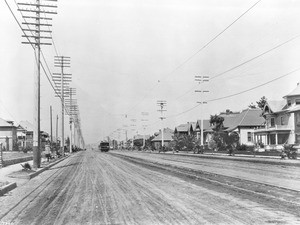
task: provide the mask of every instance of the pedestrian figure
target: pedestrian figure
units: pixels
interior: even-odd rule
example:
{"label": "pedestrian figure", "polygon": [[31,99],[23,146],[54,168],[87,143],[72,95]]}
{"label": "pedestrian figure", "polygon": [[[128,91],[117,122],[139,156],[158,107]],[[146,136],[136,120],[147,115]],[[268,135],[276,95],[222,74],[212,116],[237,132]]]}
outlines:
{"label": "pedestrian figure", "polygon": [[49,162],[51,158],[51,151],[49,143],[48,142],[45,146],[45,155],[47,159],[47,162]]}

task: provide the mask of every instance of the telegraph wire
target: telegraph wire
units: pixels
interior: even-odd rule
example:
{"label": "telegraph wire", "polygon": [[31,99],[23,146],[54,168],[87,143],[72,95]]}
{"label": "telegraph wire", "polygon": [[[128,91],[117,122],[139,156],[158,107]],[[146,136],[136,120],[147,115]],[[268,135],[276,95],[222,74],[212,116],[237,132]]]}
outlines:
{"label": "telegraph wire", "polygon": [[[55,93],[59,96],[60,99],[62,99],[62,98],[58,93],[52,83],[50,77],[49,79],[49,75],[48,75],[44,66],[42,62],[40,62],[45,75],[46,75],[46,77]],[[22,28],[22,27],[19,22],[12,10],[10,6],[7,2],[8,1],[4,0],[6,4],[9,9],[9,10],[17,23],[19,27],[23,33],[25,35],[26,35]],[[46,65],[51,75],[51,72],[47,63],[47,60],[46,62],[42,49],[41,51],[44,62]],[[38,63],[36,57],[35,55],[35,59],[36,63]],[[33,44],[30,44],[33,49],[34,49],[34,48]],[[68,115],[69,115],[69,114],[68,110],[66,110]],[[26,37],[28,41],[30,40],[28,39],[30,38]],[[17,5],[16,1],[15,2]],[[18,8],[18,5],[17,6]],[[22,12],[21,13],[22,15]],[[26,20],[25,21],[26,23]]]}
{"label": "telegraph wire", "polygon": [[270,52],[277,49],[278,48],[296,39],[300,37],[300,35],[296,35],[296,36],[270,49],[250,59],[245,61],[242,63],[227,70],[214,76],[212,76],[210,80],[214,79],[223,75],[231,71],[252,61]]}
{"label": "telegraph wire", "polygon": [[[239,16],[231,23],[220,32],[213,38],[202,47],[189,57],[176,67],[163,78],[166,79],[169,77],[169,76],[182,67],[198,54],[208,46],[220,36],[233,25],[245,15],[258,4],[262,0],[259,0]],[[152,92],[157,85],[156,83],[142,99],[141,101],[136,104],[126,112],[128,113],[131,111],[142,102],[143,102],[148,95]]]}
{"label": "telegraph wire", "polygon": [[[277,49],[286,44],[287,44],[300,37],[300,35],[296,35],[296,36],[285,41],[268,50],[263,52],[258,55],[243,62],[235,66],[220,73],[216,75],[211,77],[210,80],[212,80],[223,75],[236,69],[250,62],[254,61],[254,60],[263,56]],[[186,92],[175,99],[176,100],[177,100],[182,97],[191,92],[197,86],[195,86],[191,89],[190,89]]]}
{"label": "telegraph wire", "polygon": [[[294,73],[300,70],[300,66],[299,68],[273,79],[261,84],[245,90],[237,93],[221,97],[208,100],[205,102],[212,102],[224,99],[233,97],[256,89],[271,83],[285,77]],[[167,116],[167,120],[169,118],[177,117],[191,111],[196,108],[200,106],[202,104],[197,104],[197,105],[189,109],[177,114],[172,115],[168,117]]]}

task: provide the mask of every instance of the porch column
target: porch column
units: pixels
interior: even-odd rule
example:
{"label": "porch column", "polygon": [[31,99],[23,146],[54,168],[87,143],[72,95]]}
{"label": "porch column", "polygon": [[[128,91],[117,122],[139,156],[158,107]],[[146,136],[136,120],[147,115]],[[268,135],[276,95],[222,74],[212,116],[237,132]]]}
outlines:
{"label": "porch column", "polygon": [[267,134],[265,134],[264,137],[264,144],[267,145]]}
{"label": "porch column", "polygon": [[278,133],[276,133],[275,136],[275,145],[278,145]]}

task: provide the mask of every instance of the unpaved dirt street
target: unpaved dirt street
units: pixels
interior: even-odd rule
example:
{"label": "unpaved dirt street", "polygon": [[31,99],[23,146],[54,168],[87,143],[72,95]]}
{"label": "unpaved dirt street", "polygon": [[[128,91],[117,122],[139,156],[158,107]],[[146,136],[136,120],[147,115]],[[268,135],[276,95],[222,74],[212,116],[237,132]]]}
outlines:
{"label": "unpaved dirt street", "polygon": [[[77,153],[15,190],[9,195],[0,198],[0,214],[1,222],[8,224],[117,224],[196,224],[300,224],[300,208],[297,202],[292,201],[293,197],[298,198],[299,192],[282,191],[284,196],[280,196],[280,188],[277,193],[278,198],[268,194],[264,194],[262,190],[255,191],[258,186],[254,183],[244,183],[248,186],[241,186],[244,182],[235,180],[228,180],[216,176],[212,182],[209,177],[201,178],[201,173],[196,179],[190,175],[185,176],[184,172],[172,172],[172,169],[157,167],[121,158],[113,154],[89,150],[84,152]],[[237,183],[233,186],[228,182]]]}

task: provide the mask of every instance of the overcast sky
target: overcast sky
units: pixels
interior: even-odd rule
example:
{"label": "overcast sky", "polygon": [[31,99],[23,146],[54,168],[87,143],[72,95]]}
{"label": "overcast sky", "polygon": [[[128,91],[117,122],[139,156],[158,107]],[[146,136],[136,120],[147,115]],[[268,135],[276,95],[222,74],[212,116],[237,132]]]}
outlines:
{"label": "overcast sky", "polygon": [[[248,92],[220,100],[209,101],[239,93],[265,83],[300,68],[300,38],[296,38],[270,52],[223,75],[218,75],[295,37],[300,34],[300,0],[262,0],[202,51],[198,51],[206,44],[258,1],[258,0],[141,0],[80,0],[64,1],[58,0],[58,14],[53,16],[52,27],[54,41],[60,55],[70,56],[72,68],[68,71],[73,74],[72,87],[77,88],[77,96],[85,143],[95,143],[119,128],[129,128],[129,136],[133,133],[143,134],[141,112],[148,112],[150,116],[143,116],[148,125],[147,133],[151,134],[161,128],[156,100],[167,100],[164,125],[173,129],[181,123],[192,122],[201,118],[201,108],[197,107],[185,113],[180,114],[194,107],[200,99],[199,93],[195,93],[196,88],[210,90],[203,98],[208,101],[203,110],[203,116],[208,119],[210,115],[219,113],[228,109],[235,111],[245,110],[251,102],[255,102],[264,96],[271,100],[279,100],[294,89],[299,81],[300,72],[295,72],[275,81]],[[0,117],[18,122],[22,120],[33,121],[34,83],[34,55],[31,46],[21,44],[25,39],[21,37],[22,33],[4,1],[0,1],[0,25],[1,29],[0,44]],[[60,114],[60,104],[44,74],[42,72],[41,99],[41,125],[43,130],[50,131],[49,106],[53,106],[53,117]],[[57,72],[53,65],[53,60],[55,53],[53,46],[43,46],[43,51],[51,71]],[[218,76],[205,85],[199,85],[193,80],[196,75]],[[13,0],[7,0],[13,11],[21,23],[22,19]],[[131,119],[136,119],[137,132],[132,130],[134,123]],[[118,132],[113,132],[114,137],[118,139]],[[123,137],[124,131],[120,131],[120,137]]]}

